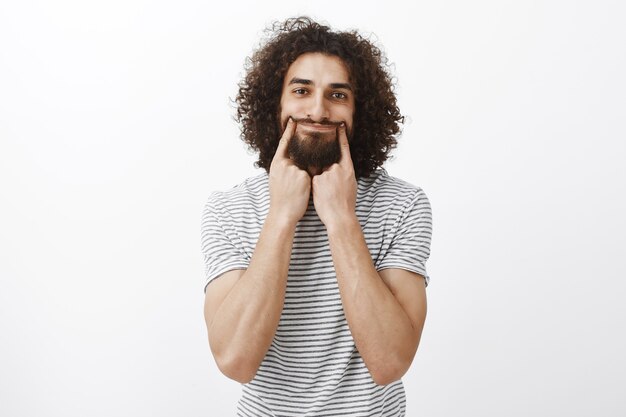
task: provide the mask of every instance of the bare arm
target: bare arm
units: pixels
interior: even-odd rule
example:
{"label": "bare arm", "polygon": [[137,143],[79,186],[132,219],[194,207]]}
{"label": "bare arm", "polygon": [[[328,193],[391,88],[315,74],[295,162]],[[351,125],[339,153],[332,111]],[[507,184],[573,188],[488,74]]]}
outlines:
{"label": "bare arm", "polygon": [[270,207],[249,265],[247,269],[230,271],[217,278],[207,286],[205,301],[205,316],[210,347],[219,368],[229,378],[245,383],[253,379],[272,342],[283,307],[295,226],[306,210],[310,194],[310,177],[306,172],[296,168],[286,156],[287,145],[295,129],[295,122],[290,121],[280,142],[270,169],[269,179],[270,197]]}
{"label": "bare arm", "polygon": [[426,314],[425,283],[423,277],[403,269],[387,269],[378,273],[375,269],[355,211],[357,186],[344,126],[338,132],[342,154],[340,162],[332,166],[322,174],[313,177],[312,186],[315,209],[328,230],[329,243],[345,315],[356,345],[374,381],[378,384],[384,385],[401,378],[408,369],[417,350]]}
{"label": "bare arm", "polygon": [[385,385],[401,378],[411,365],[419,343],[426,315],[426,298],[424,277],[402,269],[387,269],[378,273],[374,267],[359,224],[356,218],[354,222],[346,222],[333,229],[329,229],[330,246],[345,314],[356,345],[376,384]]}
{"label": "bare arm", "polygon": [[283,306],[294,228],[275,221],[268,216],[263,227],[248,269],[229,271],[213,281],[207,287],[204,310],[211,350],[218,366],[223,373],[230,378],[243,383],[249,382],[253,378],[271,343],[279,321]]}

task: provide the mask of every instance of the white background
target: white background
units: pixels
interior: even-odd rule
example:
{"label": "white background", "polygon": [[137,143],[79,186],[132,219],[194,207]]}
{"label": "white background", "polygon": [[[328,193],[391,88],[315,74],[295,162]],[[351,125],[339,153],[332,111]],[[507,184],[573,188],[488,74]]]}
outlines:
{"label": "white background", "polygon": [[245,59],[258,44],[264,26],[296,14],[308,14],[337,28],[373,33],[395,66],[401,112],[410,117],[388,172],[422,187],[430,198],[434,214],[428,317],[417,357],[405,378],[408,416],[622,416],[626,414],[625,308],[626,202],[626,102],[625,5],[619,1],[473,1],[401,2],[396,1],[243,2],[117,0],[97,1],[2,1],[0,11],[0,416],[233,416],[241,387],[219,373],[209,353],[202,313],[204,277],[199,247],[199,225],[202,206],[210,191],[231,187],[258,171],[239,137],[232,103]]}

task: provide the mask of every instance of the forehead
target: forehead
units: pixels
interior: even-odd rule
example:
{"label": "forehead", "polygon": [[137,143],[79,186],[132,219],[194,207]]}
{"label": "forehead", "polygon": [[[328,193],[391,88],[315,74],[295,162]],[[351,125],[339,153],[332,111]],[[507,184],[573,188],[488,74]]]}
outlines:
{"label": "forehead", "polygon": [[335,83],[345,83],[349,82],[349,73],[346,65],[338,56],[315,53],[306,53],[299,56],[289,67],[285,79],[286,84],[294,77],[310,80],[316,83],[326,84]]}

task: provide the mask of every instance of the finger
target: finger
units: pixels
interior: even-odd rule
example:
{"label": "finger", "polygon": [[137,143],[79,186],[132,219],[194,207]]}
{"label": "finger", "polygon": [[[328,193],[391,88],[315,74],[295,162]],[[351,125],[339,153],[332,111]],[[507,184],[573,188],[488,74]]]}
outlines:
{"label": "finger", "polygon": [[293,136],[296,127],[296,123],[290,116],[287,123],[287,124],[279,142],[276,153],[279,157],[287,157],[287,147],[289,142]]}
{"label": "finger", "polygon": [[338,137],[340,149],[341,153],[340,164],[348,164],[352,167],[352,161],[350,151],[349,142],[347,136],[346,129],[346,125],[343,121],[338,128]]}

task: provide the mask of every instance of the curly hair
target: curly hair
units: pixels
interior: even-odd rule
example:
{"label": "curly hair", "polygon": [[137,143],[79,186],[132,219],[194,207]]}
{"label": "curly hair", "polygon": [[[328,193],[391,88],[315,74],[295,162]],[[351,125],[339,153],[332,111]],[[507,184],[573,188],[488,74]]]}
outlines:
{"label": "curly hair", "polygon": [[315,52],[339,57],[347,67],[355,97],[355,109],[350,150],[357,178],[368,176],[388,159],[389,152],[397,146],[396,137],[404,120],[397,105],[392,79],[387,70],[388,60],[380,49],[355,31],[343,32],[334,32],[327,26],[321,25],[307,17],[296,17],[274,25],[269,31],[268,39],[246,61],[247,74],[239,84],[239,89],[236,97],[237,109],[235,120],[241,124],[241,138],[252,151],[258,152],[258,160],[255,165],[268,171],[281,135],[279,110],[283,81],[289,67],[301,54]]}

